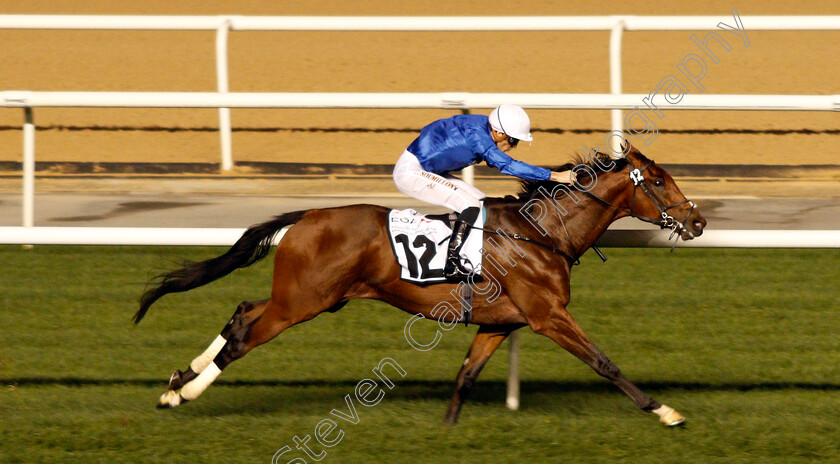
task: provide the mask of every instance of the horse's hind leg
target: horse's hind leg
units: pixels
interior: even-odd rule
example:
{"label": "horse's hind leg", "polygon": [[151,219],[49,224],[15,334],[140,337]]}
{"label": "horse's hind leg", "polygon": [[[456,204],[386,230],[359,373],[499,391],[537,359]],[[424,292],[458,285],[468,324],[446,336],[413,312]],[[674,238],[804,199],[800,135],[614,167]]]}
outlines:
{"label": "horse's hind leg", "polygon": [[242,316],[258,307],[262,309],[268,300],[258,301],[242,302],[221,332],[204,352],[193,360],[185,371],[177,370],[171,375],[167,392],[162,395],[158,404],[158,408],[165,408],[175,406],[171,403],[178,401],[178,392],[184,385],[197,377],[214,359],[222,349],[226,343],[230,335],[234,322],[241,320]]}
{"label": "horse's hind leg", "polygon": [[659,421],[668,426],[673,426],[683,424],[685,418],[672,408],[659,403],[643,392],[622,374],[619,368],[602,352],[593,344],[569,313],[563,308],[559,308],[552,311],[547,321],[539,324],[531,323],[534,332],[547,336],[588,365],[600,375],[610,380],[632,399],[639,408],[645,411],[654,413],[659,416]]}
{"label": "horse's hind leg", "polygon": [[462,406],[481,370],[492,355],[501,344],[510,334],[513,329],[501,330],[497,327],[491,328],[487,326],[481,326],[469,349],[464,362],[456,380],[456,388],[444,421],[448,424],[455,424]]}
{"label": "horse's hind leg", "polygon": [[217,338],[205,352],[194,360],[186,372],[177,371],[171,378],[168,391],[162,395],[158,403],[157,408],[169,408],[197,398],[218,376],[225,367],[233,361],[243,356],[253,348],[272,339],[287,328],[314,317],[319,311],[307,314],[297,314],[293,311],[282,311],[286,317],[281,317],[281,310],[271,299],[262,301],[241,303],[230,320]]}

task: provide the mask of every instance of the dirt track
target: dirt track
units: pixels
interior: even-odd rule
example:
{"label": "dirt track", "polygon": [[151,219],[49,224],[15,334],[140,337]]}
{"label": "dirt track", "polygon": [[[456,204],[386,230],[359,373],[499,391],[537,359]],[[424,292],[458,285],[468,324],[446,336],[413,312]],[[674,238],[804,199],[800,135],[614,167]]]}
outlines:
{"label": "dirt track", "polygon": [[[356,92],[608,92],[607,32],[448,33],[350,32],[232,32],[229,40],[231,91]],[[214,34],[207,32],[91,31],[4,31],[0,89],[151,91],[215,91]],[[840,14],[840,3],[808,0],[795,3],[776,1],[634,2],[633,7],[620,6],[626,2],[601,2],[597,5],[560,5],[544,0],[533,2],[448,2],[444,8],[419,2],[396,5],[366,0],[349,3],[240,1],[234,11],[221,1],[145,2],[129,6],[109,1],[14,2],[2,0],[0,10],[6,13],[324,15],[501,15],[705,14],[732,23],[731,10],[736,6],[741,16],[771,14]],[[233,110],[234,160],[260,161],[392,163],[425,123],[453,112],[432,110]],[[667,112],[657,125],[661,133],[644,151],[659,162],[672,163],[838,164],[840,129],[838,114],[809,112]],[[37,109],[37,159],[42,161],[219,162],[216,110]],[[720,63],[708,65],[704,93],[785,94],[840,94],[838,85],[840,32],[755,32],[745,23],[750,43],[748,49],[735,35],[719,31],[733,48],[728,52],[719,49]],[[536,141],[517,150],[516,156],[541,165],[559,164],[584,145],[599,144],[610,122],[607,111],[532,111]],[[676,66],[686,54],[698,52],[688,32],[627,32],[624,36],[624,92],[647,93],[665,76],[678,73]],[[0,161],[20,161],[22,110],[5,108],[0,113]],[[695,133],[699,130],[722,129],[722,134]]]}

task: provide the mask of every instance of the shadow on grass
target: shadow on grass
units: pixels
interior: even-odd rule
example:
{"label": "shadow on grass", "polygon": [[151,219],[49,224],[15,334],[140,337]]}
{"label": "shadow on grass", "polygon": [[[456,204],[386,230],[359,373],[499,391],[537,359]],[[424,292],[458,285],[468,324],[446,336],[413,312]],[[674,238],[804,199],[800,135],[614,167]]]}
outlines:
{"label": "shadow on grass", "polygon": [[[309,380],[233,380],[219,379],[199,402],[187,408],[177,408],[178,414],[200,417],[205,416],[283,414],[295,416],[311,414],[324,414],[334,408],[344,408],[344,395],[353,396],[357,381]],[[554,412],[563,407],[576,408],[581,403],[590,401],[579,397],[590,395],[623,397],[622,393],[608,381],[525,381],[521,383],[522,396],[532,398],[522,410]],[[640,382],[637,386],[655,397],[671,392],[702,392],[821,391],[840,391],[840,383],[774,382],[728,382],[724,383],[702,382]],[[0,385],[12,385],[18,388],[55,386],[75,388],[120,387],[138,387],[153,390],[136,395],[137,405],[148,403],[150,409],[166,387],[166,383],[158,380],[140,379],[107,379],[64,377],[22,377],[0,379]],[[454,388],[454,382],[435,380],[398,380],[393,390],[385,390],[387,401],[412,403],[431,402],[448,403]],[[490,380],[478,383],[466,403],[478,405],[497,405],[505,403],[507,384],[500,380]]]}
{"label": "shadow on grass", "polygon": [[[661,392],[675,390],[706,392],[734,392],[793,390],[820,391],[840,391],[840,383],[798,382],[722,382],[653,382],[635,383],[641,390]],[[103,386],[131,386],[165,388],[168,382],[148,379],[106,379],[71,377],[21,377],[19,378],[0,378],[0,385],[9,385],[17,387],[36,386],[96,387]],[[618,390],[609,381],[521,381],[521,391],[528,393],[604,393]],[[304,388],[310,387],[346,389],[351,390],[357,385],[358,380],[233,380],[221,379],[213,382],[212,387],[271,387]],[[429,380],[408,380],[400,381],[395,379],[396,387],[389,392],[389,396],[407,399],[413,399],[415,395],[425,399],[447,399],[451,396],[454,386],[454,381]],[[475,390],[485,394],[492,392],[502,397],[506,396],[506,382],[497,380],[477,381]],[[494,402],[498,398],[487,398]],[[482,401],[479,397],[474,401]]]}

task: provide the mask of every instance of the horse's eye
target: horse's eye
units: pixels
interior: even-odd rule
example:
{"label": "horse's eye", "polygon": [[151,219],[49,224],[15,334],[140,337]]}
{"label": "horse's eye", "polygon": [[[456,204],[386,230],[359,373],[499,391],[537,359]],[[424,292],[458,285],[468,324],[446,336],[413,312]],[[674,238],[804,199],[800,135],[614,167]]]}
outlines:
{"label": "horse's eye", "polygon": [[660,179],[656,179],[654,182],[654,184],[655,186],[660,187],[664,185],[664,182]]}

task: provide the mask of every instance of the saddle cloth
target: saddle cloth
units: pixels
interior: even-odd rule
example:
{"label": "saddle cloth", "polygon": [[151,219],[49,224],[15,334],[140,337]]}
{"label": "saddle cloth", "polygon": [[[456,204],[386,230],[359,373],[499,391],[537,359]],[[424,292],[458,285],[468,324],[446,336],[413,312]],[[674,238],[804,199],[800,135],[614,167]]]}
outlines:
{"label": "saddle cloth", "polygon": [[[451,224],[442,220],[448,216],[425,216],[412,209],[390,210],[388,217],[389,240],[396,258],[401,267],[401,280],[423,285],[446,282],[443,271],[448,251],[449,238],[452,233]],[[484,210],[482,206],[482,213],[468,234],[460,253],[466,267],[481,275],[481,250],[484,236],[480,229],[484,224]]]}

